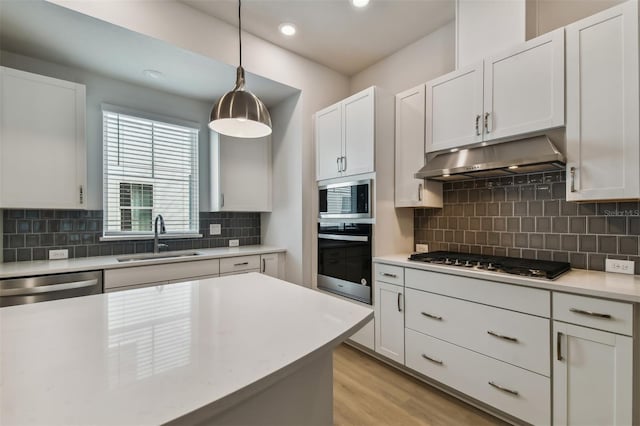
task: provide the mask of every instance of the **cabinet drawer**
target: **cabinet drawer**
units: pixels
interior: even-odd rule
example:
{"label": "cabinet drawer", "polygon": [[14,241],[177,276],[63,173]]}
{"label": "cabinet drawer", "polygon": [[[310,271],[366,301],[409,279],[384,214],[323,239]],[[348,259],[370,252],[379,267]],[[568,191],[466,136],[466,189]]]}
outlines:
{"label": "cabinet drawer", "polygon": [[496,282],[441,273],[405,268],[405,286],[416,289],[472,301],[489,305],[545,317],[550,317],[551,296],[549,291]]}
{"label": "cabinet drawer", "polygon": [[551,386],[549,378],[519,368],[412,330],[406,329],[406,366],[422,374],[509,414],[532,424],[551,424],[550,394]]}
{"label": "cabinet drawer", "polygon": [[210,259],[206,260],[172,263],[133,267],[114,269],[104,271],[104,289],[165,281],[178,280],[185,278],[190,278],[214,275],[218,274],[219,270],[219,259]]}
{"label": "cabinet drawer", "polygon": [[375,263],[375,280],[397,285],[404,286],[404,268],[380,263]]}
{"label": "cabinet drawer", "polygon": [[550,376],[550,319],[524,314],[412,289],[405,289],[405,298],[406,327],[524,368],[546,376]]}
{"label": "cabinet drawer", "polygon": [[555,320],[581,325],[593,328],[631,336],[633,328],[633,305],[629,303],[611,301],[590,297],[553,292],[553,316]]}
{"label": "cabinet drawer", "polygon": [[260,255],[254,255],[252,256],[246,256],[232,257],[224,258],[220,259],[220,273],[223,274],[251,270],[255,269],[256,270],[260,269]]}

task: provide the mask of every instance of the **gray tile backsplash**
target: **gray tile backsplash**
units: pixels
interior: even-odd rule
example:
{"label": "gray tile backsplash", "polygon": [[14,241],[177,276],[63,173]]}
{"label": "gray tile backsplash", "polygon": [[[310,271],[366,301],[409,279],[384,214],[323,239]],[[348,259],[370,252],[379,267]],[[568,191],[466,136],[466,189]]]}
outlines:
{"label": "gray tile backsplash", "polygon": [[[153,241],[99,241],[102,235],[103,211],[65,210],[36,210],[10,209],[3,212],[3,262],[11,262],[48,259],[48,252],[52,249],[68,249],[70,258],[152,252],[153,248]],[[167,250],[183,250],[218,247],[227,247],[230,239],[239,239],[240,245],[260,244],[260,213],[242,213],[228,212],[222,213],[200,212],[200,232],[203,238],[177,239],[163,240],[168,246]],[[222,224],[222,234],[214,236],[209,234],[209,224]]]}
{"label": "gray tile backsplash", "polygon": [[444,250],[570,262],[574,268],[604,270],[606,257],[636,261],[635,272],[640,275],[640,214],[638,202],[573,203],[565,200],[566,183],[562,172],[552,172],[491,179],[477,179],[445,183],[443,189],[444,205],[442,209],[414,209],[414,239],[416,244],[429,244],[429,250]]}

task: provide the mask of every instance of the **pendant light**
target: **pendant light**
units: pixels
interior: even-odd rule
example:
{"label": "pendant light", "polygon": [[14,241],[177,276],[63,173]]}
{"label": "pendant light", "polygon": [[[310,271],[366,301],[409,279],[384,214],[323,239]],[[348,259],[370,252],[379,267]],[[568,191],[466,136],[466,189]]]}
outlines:
{"label": "pendant light", "polygon": [[256,138],[270,135],[272,131],[270,114],[262,101],[250,91],[245,90],[245,76],[242,64],[241,19],[241,0],[238,0],[238,18],[239,24],[238,28],[239,42],[239,64],[236,74],[236,83],[234,89],[222,96],[214,106],[211,112],[209,127],[216,132],[229,136],[241,138]]}

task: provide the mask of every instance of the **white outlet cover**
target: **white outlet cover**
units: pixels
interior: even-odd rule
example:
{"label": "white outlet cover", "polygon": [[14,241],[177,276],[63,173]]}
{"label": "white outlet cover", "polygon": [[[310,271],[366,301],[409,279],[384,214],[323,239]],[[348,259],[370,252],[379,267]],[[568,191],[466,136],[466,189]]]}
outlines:
{"label": "white outlet cover", "polygon": [[220,235],[221,233],[221,224],[210,224],[210,235]]}
{"label": "white outlet cover", "polygon": [[635,271],[635,261],[629,261],[613,259],[606,259],[605,271],[608,272],[627,274],[633,275]]}
{"label": "white outlet cover", "polygon": [[64,259],[68,259],[68,249],[61,249],[59,250],[49,250],[49,259],[52,260]]}
{"label": "white outlet cover", "polygon": [[238,247],[239,245],[239,240],[237,239],[233,239],[235,240],[229,240],[229,247]]}
{"label": "white outlet cover", "polygon": [[416,244],[416,252],[421,253],[425,253],[429,251],[428,246],[428,244]]}

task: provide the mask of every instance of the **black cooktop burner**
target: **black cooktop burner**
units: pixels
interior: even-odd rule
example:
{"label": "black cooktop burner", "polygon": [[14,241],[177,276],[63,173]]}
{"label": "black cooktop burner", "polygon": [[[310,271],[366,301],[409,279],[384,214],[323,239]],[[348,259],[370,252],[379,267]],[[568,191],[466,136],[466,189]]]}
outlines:
{"label": "black cooktop burner", "polygon": [[511,257],[493,256],[441,251],[426,253],[415,253],[410,256],[409,260],[480,270],[505,273],[530,277],[543,278],[552,280],[571,269],[569,263],[563,262],[524,259]]}

